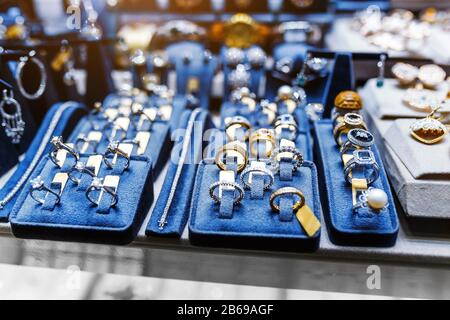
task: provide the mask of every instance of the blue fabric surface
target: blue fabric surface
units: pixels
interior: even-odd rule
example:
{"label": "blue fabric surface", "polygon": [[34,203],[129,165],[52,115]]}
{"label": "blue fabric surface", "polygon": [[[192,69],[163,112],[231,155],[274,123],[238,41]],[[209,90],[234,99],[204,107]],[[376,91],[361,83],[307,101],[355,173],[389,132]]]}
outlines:
{"label": "blue fabric surface", "polygon": [[[202,111],[195,116],[195,123],[188,154],[175,190],[172,202],[168,202],[178,168],[178,159],[182,152],[181,147],[173,151],[173,161],[170,162],[167,174],[161,191],[151,215],[150,221],[147,226],[146,233],[149,236],[173,237],[177,238],[181,237],[187,222],[189,215],[192,193],[199,160],[201,159],[204,143],[202,140],[204,130],[214,127],[207,111]],[[159,227],[159,222],[163,213],[167,206],[169,209],[167,219],[167,223],[162,231]],[[180,124],[183,128],[187,127],[192,111],[186,111],[183,115]],[[182,145],[184,133],[183,136],[175,140],[175,145]]]}
{"label": "blue fabric surface", "polygon": [[[169,45],[166,49],[166,51],[172,63],[175,67],[177,78],[177,94],[182,95],[187,94],[187,86],[190,78],[194,77],[199,80],[200,90],[197,96],[200,101],[200,107],[207,110],[209,106],[209,101],[214,74],[218,66],[217,58],[214,57],[206,62],[204,55],[206,49],[204,45],[198,42],[184,41]],[[190,63],[185,63],[185,58],[187,54],[190,59]]]}
{"label": "blue fabric surface", "polygon": [[[107,213],[100,214],[98,207],[92,205],[86,198],[84,191],[80,191],[74,183],[68,181],[65,189],[62,194],[60,204],[55,205],[53,210],[44,210],[43,206],[34,201],[29,194],[29,183],[22,192],[11,214],[11,225],[14,236],[21,238],[33,238],[49,240],[89,242],[99,243],[126,244],[131,242],[136,236],[153,200],[152,167],[151,161],[142,157],[132,157],[129,169],[122,174],[117,192],[119,197],[117,205],[109,209]],[[48,187],[55,174],[59,171],[48,157],[44,157],[35,171],[33,177],[41,176]],[[112,173],[103,163],[98,177],[104,177]],[[80,161],[86,161],[87,157],[82,157]]]}
{"label": "blue fabric surface", "polygon": [[399,223],[394,201],[383,164],[376,148],[372,149],[381,168],[381,175],[379,180],[374,183],[372,187],[383,189],[389,196],[389,205],[387,209],[378,215],[368,209],[360,210],[356,215],[352,209],[352,194],[351,187],[345,179],[343,171],[343,166],[339,151],[332,134],[332,120],[322,120],[315,123],[316,158],[319,168],[323,205],[331,239],[334,243],[340,245],[389,247],[395,244],[399,228]]}
{"label": "blue fabric surface", "polygon": [[[26,172],[32,164],[35,158],[39,148],[43,144],[46,146],[42,153],[42,156],[47,155],[52,148],[48,140],[43,140],[48,130],[50,124],[56,115],[60,117],[54,131],[49,136],[50,140],[52,136],[60,136],[67,137],[68,134],[73,128],[82,115],[86,114],[86,109],[78,103],[74,102],[67,104],[55,104],[48,112],[28,150],[25,154],[24,158],[20,163],[13,174],[0,191],[0,201],[6,197],[25,177]],[[9,215],[20,193],[21,187],[15,195],[3,208],[0,208],[0,222],[4,222],[8,221]]]}
{"label": "blue fabric surface", "polygon": [[355,86],[355,82],[353,65],[352,54],[347,52],[342,52],[335,55],[333,70],[329,76],[325,87],[322,104],[324,105],[324,112],[323,116],[328,119],[331,115],[331,111],[334,107],[334,101],[336,96],[341,92],[347,90],[354,90]]}
{"label": "blue fabric surface", "polygon": [[209,186],[219,180],[219,170],[215,164],[208,161],[202,161],[197,174],[193,195],[189,228],[189,235],[191,242],[195,245],[272,250],[289,251],[313,251],[319,246],[320,232],[310,239],[296,219],[288,222],[283,222],[279,214],[272,211],[269,200],[271,193],[280,188],[290,186],[300,189],[304,193],[308,205],[313,211],[319,221],[321,217],[321,209],[316,168],[312,162],[307,162],[294,176],[291,182],[281,182],[277,175],[273,187],[264,193],[264,198],[260,200],[249,198],[251,193],[247,192],[241,204],[234,207],[232,219],[220,219],[218,214],[219,206],[209,197]]}

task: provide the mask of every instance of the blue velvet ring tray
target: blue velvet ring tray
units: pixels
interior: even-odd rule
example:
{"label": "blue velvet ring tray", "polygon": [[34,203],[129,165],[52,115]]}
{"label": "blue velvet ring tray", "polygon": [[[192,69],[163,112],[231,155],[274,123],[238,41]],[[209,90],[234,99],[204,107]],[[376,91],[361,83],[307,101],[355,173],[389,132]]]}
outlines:
{"label": "blue velvet ring tray", "polygon": [[[20,238],[86,242],[116,244],[121,245],[130,243],[136,236],[151,206],[153,199],[152,165],[150,160],[144,157],[132,157],[129,168],[120,175],[120,182],[117,190],[118,202],[116,206],[108,208],[107,212],[99,212],[101,207],[94,206],[86,199],[85,191],[79,190],[78,186],[69,180],[61,196],[61,202],[51,209],[47,209],[33,200],[29,193],[29,186],[22,191],[11,214],[11,226],[13,234]],[[42,160],[33,174],[33,178],[40,176],[45,182],[46,186],[49,186],[53,178],[60,171],[46,155]],[[114,174],[103,163],[99,173],[99,177]],[[82,155],[81,161],[86,161],[87,157]]]}
{"label": "blue velvet ring tray", "polygon": [[321,217],[321,209],[316,168],[312,162],[305,162],[304,166],[294,175],[292,181],[280,181],[279,176],[276,176],[274,186],[269,190],[264,192],[264,197],[259,200],[250,198],[250,192],[247,192],[241,204],[234,206],[232,219],[219,218],[219,205],[214,202],[209,195],[209,186],[219,180],[219,170],[215,164],[208,160],[204,160],[200,165],[197,174],[191,208],[191,216],[189,224],[189,237],[192,244],[202,246],[289,251],[311,252],[318,248],[320,236],[320,231],[310,238],[293,215],[290,221],[283,222],[280,214],[273,212],[270,206],[269,197],[277,189],[290,186],[299,189],[304,193],[308,205],[320,221]]}
{"label": "blue velvet ring tray", "polygon": [[40,159],[47,154],[51,150],[50,139],[54,136],[60,136],[67,137],[81,117],[86,114],[86,109],[81,104],[74,102],[56,103],[47,113],[40,127],[28,149],[23,159],[18,165],[13,174],[6,183],[0,190],[0,222],[6,222],[19,195],[27,180],[31,175],[33,171],[38,164]]}
{"label": "blue velvet ring tray", "polygon": [[[175,140],[175,145],[165,180],[161,191],[154,208],[151,213],[151,217],[146,230],[147,236],[156,236],[180,238],[185,228],[189,215],[193,187],[198,166],[204,147],[203,135],[204,131],[213,127],[212,122],[207,112],[200,109],[192,111],[187,111],[183,114],[181,123],[182,127],[189,130]],[[185,143],[188,143],[186,150],[181,150],[176,146],[181,146]],[[168,215],[166,219],[162,219],[164,214]],[[167,222],[161,225],[162,220]],[[187,152],[183,157],[183,152]],[[180,163],[184,157],[185,160]]]}
{"label": "blue velvet ring tray", "polygon": [[[151,132],[150,140],[144,154],[142,155],[152,160],[153,166],[153,173],[155,178],[159,176],[169,156],[172,145],[170,138],[170,129],[168,124],[163,122],[154,122],[151,127],[150,134]],[[87,136],[92,129],[92,126],[87,117],[84,117],[75,129],[68,140],[68,142],[75,143],[80,134],[83,134]],[[102,153],[107,149],[109,142],[107,138],[103,137],[97,148],[97,152]],[[137,133],[131,123],[127,135],[127,139],[133,139]],[[136,156],[136,148],[133,148],[132,156]],[[88,153],[94,153],[92,149]]]}
{"label": "blue velvet ring tray", "polygon": [[381,169],[380,178],[374,183],[372,187],[382,189],[388,194],[389,202],[388,208],[380,214],[376,214],[366,209],[354,213],[352,207],[352,194],[351,187],[345,179],[343,171],[343,166],[339,151],[332,133],[332,120],[320,120],[315,123],[315,137],[317,161],[320,169],[321,192],[324,210],[331,240],[337,245],[358,246],[391,247],[395,244],[399,228],[399,223],[395,205],[385,170],[376,146],[372,150]]}

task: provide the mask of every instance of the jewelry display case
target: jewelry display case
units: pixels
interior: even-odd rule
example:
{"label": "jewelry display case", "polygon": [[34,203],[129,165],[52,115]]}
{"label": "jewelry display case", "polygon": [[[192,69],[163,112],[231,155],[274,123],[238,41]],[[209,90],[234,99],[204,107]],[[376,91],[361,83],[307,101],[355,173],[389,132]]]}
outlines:
{"label": "jewelry display case", "polygon": [[[423,278],[441,273],[450,278],[445,269],[450,263],[450,213],[448,206],[450,191],[450,135],[449,29],[450,13],[439,8],[400,7],[393,1],[326,1],[312,0],[240,1],[87,1],[66,1],[62,6],[79,8],[82,18],[80,27],[51,37],[40,24],[42,11],[11,7],[0,14],[0,235],[0,246],[22,250],[31,256],[56,252],[55,268],[66,267],[73,261],[65,255],[85,255],[101,262],[107,250],[121,252],[114,258],[126,267],[117,274],[138,272],[150,276],[314,289],[341,290],[348,273],[375,265],[387,270],[419,270]],[[314,267],[326,274],[314,285],[297,273]],[[421,292],[408,293],[402,288],[384,287],[379,293],[421,297]],[[0,259],[6,263],[40,265],[37,259],[9,259],[8,255]],[[370,292],[364,281],[348,291]],[[275,276],[275,280],[253,274],[266,265],[265,274]],[[97,271],[96,267],[86,262],[83,269]],[[325,283],[337,278],[339,284]]]}

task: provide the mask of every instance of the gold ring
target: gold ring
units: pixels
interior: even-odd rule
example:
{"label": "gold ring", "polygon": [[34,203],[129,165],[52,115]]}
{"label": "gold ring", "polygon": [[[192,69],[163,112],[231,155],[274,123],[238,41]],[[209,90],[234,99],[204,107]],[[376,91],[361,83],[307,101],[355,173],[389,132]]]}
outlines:
{"label": "gold ring", "polygon": [[263,128],[256,131],[250,136],[250,140],[249,142],[251,154],[256,157],[258,156],[258,151],[256,147],[257,143],[262,141],[267,142],[269,142],[271,146],[266,152],[266,156],[269,157],[271,156],[272,152],[276,147],[276,141],[275,136],[273,130]]}
{"label": "gold ring", "polygon": [[243,141],[247,141],[249,137],[249,130],[251,130],[252,126],[250,122],[245,118],[241,116],[238,116],[231,118],[225,127],[225,131],[227,135],[227,137],[230,141],[234,141],[237,140],[236,137],[236,130],[240,128],[244,128],[245,130],[244,137]]}
{"label": "gold ring", "polygon": [[342,146],[344,142],[342,139],[342,135],[347,134],[350,130],[355,129],[362,129],[367,130],[367,127],[361,115],[354,113],[349,113],[344,116],[342,120],[338,121],[335,126],[333,131],[333,135],[337,144],[340,146]]}
{"label": "gold ring", "polygon": [[284,195],[294,195],[299,197],[299,199],[293,206],[293,211],[295,211],[301,208],[305,205],[306,201],[304,194],[299,190],[295,188],[291,187],[285,187],[279,189],[273,193],[270,197],[270,205],[273,211],[278,212],[280,212],[280,207],[276,203],[276,199]]}
{"label": "gold ring", "polygon": [[237,171],[238,173],[244,170],[247,165],[248,159],[248,155],[246,150],[242,147],[234,143],[230,143],[223,146],[218,150],[215,158],[215,162],[219,169],[224,171],[227,170],[227,167],[223,160],[223,158],[227,153],[232,152],[236,153],[242,157],[243,162],[241,163],[238,162]]}

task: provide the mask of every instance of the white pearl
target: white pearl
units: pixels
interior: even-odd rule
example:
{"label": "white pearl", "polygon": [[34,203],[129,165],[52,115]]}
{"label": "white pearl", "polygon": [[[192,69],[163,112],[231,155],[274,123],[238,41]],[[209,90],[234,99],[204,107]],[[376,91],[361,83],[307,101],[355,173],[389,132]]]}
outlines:
{"label": "white pearl", "polygon": [[380,189],[373,189],[368,192],[367,197],[367,202],[370,208],[374,209],[375,210],[380,210],[384,208],[385,208],[388,203],[388,197],[385,191],[384,191]]}
{"label": "white pearl", "polygon": [[282,86],[281,88],[280,86],[278,93],[278,97],[281,99],[288,99],[292,97],[293,93],[293,89],[289,86]]}

